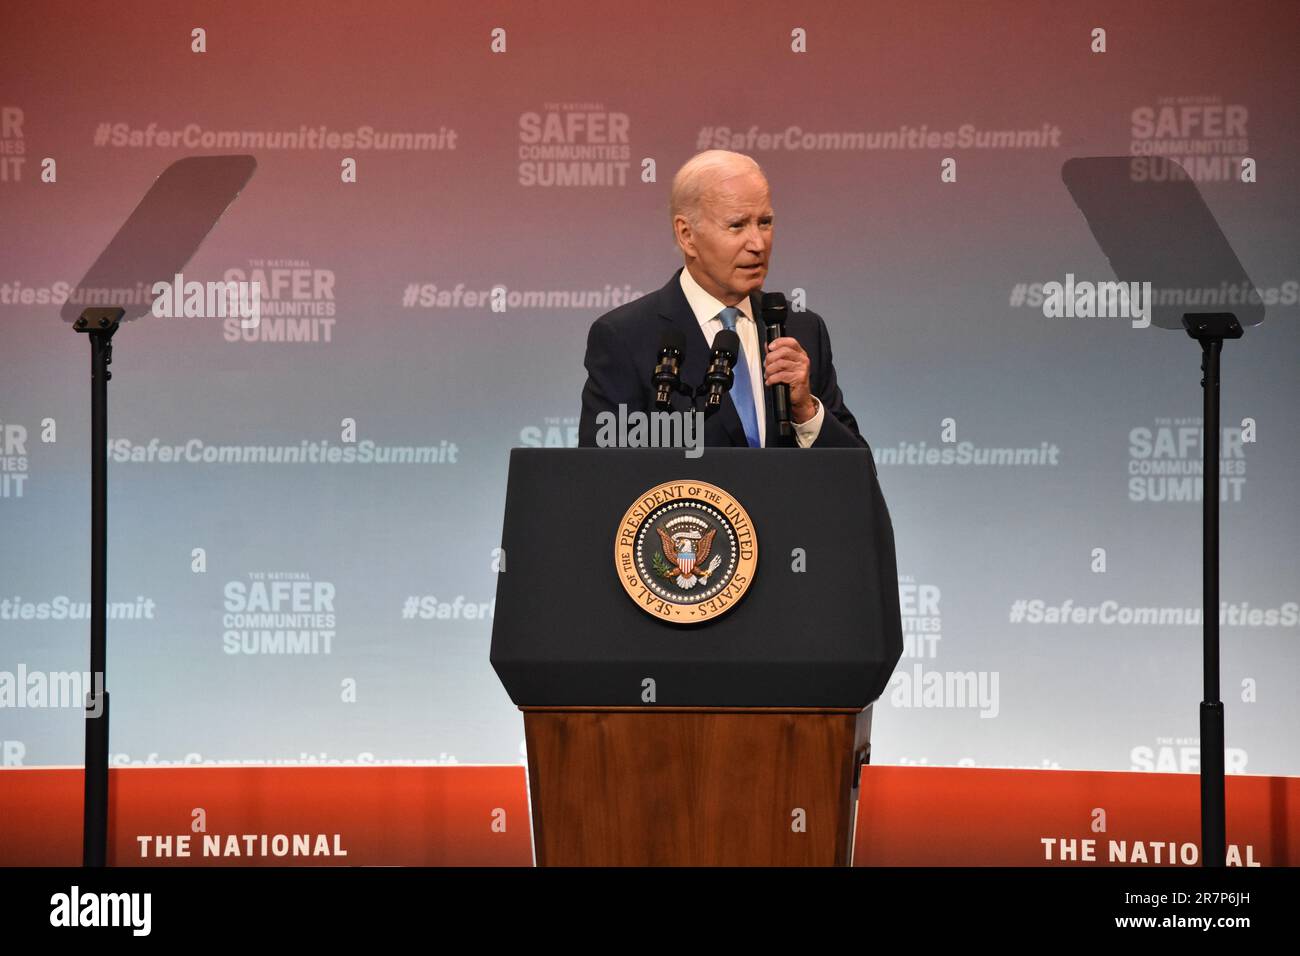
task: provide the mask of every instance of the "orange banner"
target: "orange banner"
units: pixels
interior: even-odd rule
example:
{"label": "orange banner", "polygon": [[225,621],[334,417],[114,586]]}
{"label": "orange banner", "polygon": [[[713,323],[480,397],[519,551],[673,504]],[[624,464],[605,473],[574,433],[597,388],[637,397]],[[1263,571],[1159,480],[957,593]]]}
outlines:
{"label": "orange banner", "polygon": [[[532,859],[530,819],[524,766],[353,767],[125,768],[110,770],[110,866],[284,866],[288,865],[461,866],[531,866]],[[0,770],[0,865],[80,865],[83,773],[80,769],[30,769]]]}
{"label": "orange banner", "polygon": [[[111,770],[110,863],[117,866],[320,866],[532,866],[531,832],[525,768],[521,766],[388,767],[121,768]],[[1199,864],[1199,781],[1197,775],[880,766],[863,768],[855,843],[856,866],[1187,866]],[[0,770],[0,865],[79,865],[81,857],[82,771],[78,768],[17,768]],[[1227,777],[1227,826],[1230,866],[1293,866],[1300,862],[1300,778],[1234,775]]]}
{"label": "orange banner", "polygon": [[[1152,773],[877,766],[862,769],[854,859],[856,866],[1043,866],[1064,865],[1199,866],[1200,820],[1198,775]],[[1300,778],[1231,775],[1226,778],[1226,826],[1229,866],[1293,866],[1300,863]]]}

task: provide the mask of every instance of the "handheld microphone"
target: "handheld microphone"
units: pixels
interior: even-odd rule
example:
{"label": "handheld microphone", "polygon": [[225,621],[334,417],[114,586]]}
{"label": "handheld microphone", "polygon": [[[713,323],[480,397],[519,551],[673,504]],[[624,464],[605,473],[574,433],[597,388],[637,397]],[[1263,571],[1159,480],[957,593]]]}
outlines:
{"label": "handheld microphone", "polygon": [[[765,326],[766,342],[769,347],[775,339],[784,337],[784,325],[788,310],[785,296],[779,292],[764,292],[761,299],[761,310]],[[772,386],[773,409],[779,435],[787,437],[793,434],[789,385],[784,382]]]}
{"label": "handheld microphone", "polygon": [[652,380],[655,390],[655,404],[658,409],[665,410],[670,409],[672,393],[681,390],[680,375],[680,368],[685,346],[685,337],[679,329],[669,328],[662,335],[658,361],[655,367]]}
{"label": "handheld microphone", "polygon": [[706,415],[721,407],[722,397],[729,392],[734,381],[733,368],[740,350],[740,341],[736,331],[723,329],[715,335],[712,346],[709,366],[707,371],[703,388],[707,393],[705,408]]}

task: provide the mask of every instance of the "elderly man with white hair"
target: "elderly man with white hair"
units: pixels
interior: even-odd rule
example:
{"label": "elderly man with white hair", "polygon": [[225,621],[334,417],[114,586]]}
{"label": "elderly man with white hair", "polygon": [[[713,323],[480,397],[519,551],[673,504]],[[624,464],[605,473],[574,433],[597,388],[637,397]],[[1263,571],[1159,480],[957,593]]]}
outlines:
{"label": "elderly man with white hair", "polygon": [[[722,328],[734,329],[742,343],[732,388],[718,412],[705,422],[705,446],[867,447],[837,385],[826,326],[817,313],[790,311],[781,337],[766,345],[757,323],[760,291],[767,274],[773,239],[773,214],[769,184],[757,163],[747,155],[712,149],[692,157],[675,175],[669,204],[674,235],[685,265],[660,289],[602,315],[590,328],[585,361],[588,377],[582,396],[579,444],[596,446],[597,416],[624,405],[629,413],[654,410],[653,375],[665,329],[678,328],[686,342],[680,378],[693,385],[704,380],[713,339]],[[794,436],[782,440],[777,429],[769,385],[788,384]],[[673,397],[674,410],[693,408],[689,398],[679,395]]]}

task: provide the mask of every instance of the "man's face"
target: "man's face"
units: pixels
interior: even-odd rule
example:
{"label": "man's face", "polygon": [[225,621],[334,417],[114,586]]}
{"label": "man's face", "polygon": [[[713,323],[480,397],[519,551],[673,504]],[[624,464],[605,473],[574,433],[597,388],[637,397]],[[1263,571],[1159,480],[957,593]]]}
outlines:
{"label": "man's face", "polygon": [[761,174],[750,170],[719,180],[701,199],[698,224],[693,228],[681,217],[678,221],[678,239],[686,255],[694,257],[692,274],[704,289],[725,304],[734,305],[753,291],[761,289],[767,273],[773,237],[773,215],[768,184]]}

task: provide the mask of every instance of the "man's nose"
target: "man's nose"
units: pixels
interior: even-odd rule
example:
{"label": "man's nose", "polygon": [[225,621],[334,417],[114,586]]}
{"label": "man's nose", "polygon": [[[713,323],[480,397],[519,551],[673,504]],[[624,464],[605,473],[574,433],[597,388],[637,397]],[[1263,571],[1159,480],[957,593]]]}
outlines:
{"label": "man's nose", "polygon": [[755,252],[761,252],[767,249],[769,242],[769,237],[756,225],[751,225],[746,233],[746,249]]}

